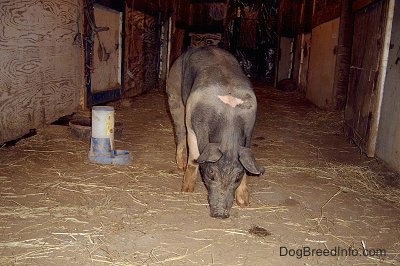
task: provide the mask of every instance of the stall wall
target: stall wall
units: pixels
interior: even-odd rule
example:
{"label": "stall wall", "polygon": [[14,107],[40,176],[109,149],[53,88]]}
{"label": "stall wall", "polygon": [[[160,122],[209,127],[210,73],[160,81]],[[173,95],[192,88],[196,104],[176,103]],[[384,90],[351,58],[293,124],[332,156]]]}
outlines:
{"label": "stall wall", "polygon": [[338,40],[339,25],[340,19],[338,18],[324,23],[312,29],[312,33],[310,57],[308,75],[308,84],[306,93],[306,97],[320,108],[331,109],[334,103],[334,94],[333,89],[335,68],[336,64],[336,54],[335,52],[337,48]]}
{"label": "stall wall", "polygon": [[82,90],[82,52],[79,37],[75,38],[81,23],[76,22],[82,18],[79,0],[2,0],[0,4],[0,128],[0,143],[21,137],[31,129],[40,127],[56,120],[62,116],[73,113],[79,104],[80,94]]}
{"label": "stall wall", "polygon": [[358,10],[354,14],[354,26],[348,88],[347,98],[345,110],[345,133],[361,150],[371,157],[375,155],[377,134],[377,125],[380,116],[378,111],[381,103],[380,99],[381,95],[380,92],[382,89],[379,85],[380,75],[381,59],[384,54],[385,38],[385,29],[387,25],[388,4],[388,0],[377,1]]}
{"label": "stall wall", "polygon": [[278,75],[278,81],[282,80],[283,79],[291,78],[292,67],[293,53],[292,49],[294,38],[282,37],[280,39],[280,53]]}
{"label": "stall wall", "polygon": [[400,172],[400,101],[400,65],[399,61],[400,51],[400,3],[395,1],[394,18],[392,25],[391,38],[391,46],[389,51],[388,64],[386,75],[380,120],[377,143],[376,152],[377,156],[387,162],[390,166]]}
{"label": "stall wall", "polygon": [[97,27],[106,27],[109,29],[98,32],[95,36],[93,46],[93,57],[91,75],[91,84],[92,92],[99,92],[121,87],[121,71],[122,51],[121,47],[122,41],[122,13],[100,5],[94,5],[94,16]]}
{"label": "stall wall", "polygon": [[300,41],[299,43],[301,44],[300,49],[296,50],[300,50],[298,59],[299,63],[298,72],[296,69],[295,73],[299,73],[297,75],[298,89],[302,92],[306,92],[308,76],[309,64],[310,47],[311,39],[311,33],[306,33],[301,36],[299,36]]}
{"label": "stall wall", "polygon": [[157,18],[155,17],[133,9],[129,6],[126,6],[125,23],[125,31],[124,82],[124,97],[133,97],[151,89],[155,88],[158,82],[160,46],[159,37],[159,29],[160,25],[157,24]]}

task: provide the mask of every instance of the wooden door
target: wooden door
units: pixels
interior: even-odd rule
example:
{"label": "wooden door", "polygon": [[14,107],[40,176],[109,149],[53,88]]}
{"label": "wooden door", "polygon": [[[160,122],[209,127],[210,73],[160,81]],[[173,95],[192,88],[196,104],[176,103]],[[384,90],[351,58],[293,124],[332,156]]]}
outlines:
{"label": "wooden door", "polygon": [[339,24],[341,19],[337,18],[316,26],[312,30],[311,45],[309,63],[309,68],[307,80],[307,85],[306,98],[319,107],[325,109],[333,109],[335,100],[333,88],[334,84],[334,76],[336,64],[336,51],[338,42]]}
{"label": "wooden door", "polygon": [[98,5],[94,5],[94,14],[96,22],[99,27],[107,27],[109,30],[100,31],[94,40],[94,47],[93,51],[95,55],[94,57],[93,64],[94,71],[92,73],[92,88],[94,92],[103,91],[120,87],[121,85],[121,27],[122,29],[121,20],[121,13],[117,11]]}
{"label": "wooden door", "polygon": [[90,75],[86,76],[90,78],[87,82],[88,102],[89,106],[113,100],[120,98],[122,90],[122,76],[121,72],[122,62],[122,12],[98,4],[94,4],[93,13],[89,15],[88,22],[90,29],[91,42],[89,47],[86,52],[90,54],[90,59],[87,58],[86,64],[89,68]]}
{"label": "wooden door", "polygon": [[380,59],[384,42],[384,32],[386,24],[387,4],[387,0],[378,1],[359,10],[355,13],[354,20],[354,30],[352,51],[347,101],[345,111],[345,117],[346,135],[354,141],[360,148],[364,152],[369,156],[374,156],[376,138],[371,138],[371,128],[373,120],[378,118],[378,112],[375,105],[379,103],[377,100],[378,96],[376,88],[379,71]]}

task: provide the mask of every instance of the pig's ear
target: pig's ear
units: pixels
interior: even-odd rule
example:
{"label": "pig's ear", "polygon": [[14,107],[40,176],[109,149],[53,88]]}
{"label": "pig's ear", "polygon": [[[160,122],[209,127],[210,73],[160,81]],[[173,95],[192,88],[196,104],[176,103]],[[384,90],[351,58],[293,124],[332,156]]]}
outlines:
{"label": "pig's ear", "polygon": [[245,169],[249,172],[253,174],[258,175],[263,174],[265,170],[264,169],[263,167],[258,165],[250,149],[251,148],[241,147],[240,146],[239,155],[239,160]]}
{"label": "pig's ear", "polygon": [[199,156],[196,161],[198,163],[211,162],[215,162],[219,160],[222,156],[222,153],[219,148],[220,144],[218,143],[208,143],[201,154]]}

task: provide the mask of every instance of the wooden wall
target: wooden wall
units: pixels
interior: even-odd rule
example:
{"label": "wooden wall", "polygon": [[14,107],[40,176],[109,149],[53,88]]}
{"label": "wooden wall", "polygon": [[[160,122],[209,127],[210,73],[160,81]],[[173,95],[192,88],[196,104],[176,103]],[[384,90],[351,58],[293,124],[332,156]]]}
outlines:
{"label": "wooden wall", "polygon": [[[347,92],[339,91],[343,94],[338,93],[338,89],[335,85],[335,71],[337,67],[337,55],[339,39],[339,27],[341,20],[340,16],[341,14],[342,0],[333,0],[329,1],[321,0],[314,0],[314,11],[312,17],[312,23],[310,51],[309,57],[308,72],[306,82],[306,96],[309,100],[320,108],[329,109],[335,109],[337,104],[337,98],[343,96]],[[303,1],[304,13],[309,9],[309,1]],[[304,88],[304,84],[299,87]],[[296,59],[300,61],[301,57]],[[301,20],[305,20],[304,16]],[[298,49],[303,47],[295,47]],[[306,30],[306,25],[303,29]]]}
{"label": "wooden wall", "polygon": [[300,13],[301,5],[300,1],[296,0],[282,0],[279,2],[280,16],[279,14],[280,20],[280,32],[281,36],[283,36],[291,38],[295,37],[296,34],[300,27]]}
{"label": "wooden wall", "polygon": [[158,82],[158,78],[159,66],[158,68],[160,46],[159,39],[159,25],[157,25],[157,18],[135,10],[129,7],[126,8],[125,25],[125,31],[124,82],[124,97],[132,97],[151,89],[155,88]]}
{"label": "wooden wall", "polygon": [[[131,97],[163,84],[159,79],[160,63],[160,54],[161,42],[164,42],[163,53],[167,51],[166,47],[167,43],[170,45],[169,64],[171,65],[175,60],[185,49],[184,44],[189,21],[190,9],[190,1],[186,0],[167,0],[163,1],[153,0],[125,0],[125,41],[124,70],[124,97]],[[168,30],[165,30],[163,38],[161,41],[161,26],[169,28],[169,20],[171,23],[171,39],[168,41]],[[161,55],[165,61],[167,55]],[[167,69],[162,69],[161,72],[166,73]],[[160,66],[166,68],[164,64]]]}
{"label": "wooden wall", "polygon": [[301,92],[305,93],[308,85],[308,79],[307,75],[309,70],[309,61],[310,49],[311,37],[311,33],[305,33],[298,37],[298,45],[296,45],[297,49],[297,54],[295,57],[299,65],[295,65],[294,78],[298,83],[298,88]]}
{"label": "wooden wall", "polygon": [[314,5],[314,12],[312,22],[312,26],[315,27],[323,23],[327,22],[336,18],[340,16],[341,8],[341,1],[343,0],[315,0]]}
{"label": "wooden wall", "polygon": [[382,159],[393,168],[400,172],[400,101],[400,65],[399,61],[400,45],[400,2],[395,1],[394,12],[394,19],[392,24],[391,37],[388,59],[388,63],[384,88],[378,135],[376,151],[377,156]]}
{"label": "wooden wall", "polygon": [[336,55],[335,50],[338,43],[338,35],[340,18],[335,19],[313,28],[312,32],[310,56],[309,61],[308,80],[306,94],[307,99],[319,107],[325,109],[333,109],[335,105],[333,86],[334,84],[334,76],[336,64]]}
{"label": "wooden wall", "polygon": [[170,14],[172,19],[172,29],[171,27],[172,32],[170,46],[170,61],[170,67],[176,59],[186,50],[188,43],[187,39],[188,29],[190,25],[190,20],[191,8],[190,1],[184,0],[169,0],[171,3],[172,13]]}
{"label": "wooden wall", "polygon": [[279,59],[279,66],[277,75],[278,81],[284,79],[291,78],[290,77],[292,70],[292,66],[293,52],[292,50],[294,38],[284,37],[282,36],[280,39],[280,47],[281,53]]}
{"label": "wooden wall", "polygon": [[17,138],[27,133],[29,129],[36,128],[56,120],[60,117],[74,112],[79,104],[80,92],[82,88],[82,70],[81,49],[79,45],[73,45],[74,37],[78,31],[77,19],[82,18],[78,0],[1,0],[0,5],[0,131],[0,143]]}
{"label": "wooden wall", "polygon": [[121,56],[122,26],[122,13],[112,9],[96,4],[93,9],[96,26],[99,27],[108,27],[108,30],[98,32],[93,39],[93,44],[91,74],[91,92],[100,92],[121,87],[121,70],[122,60]]}
{"label": "wooden wall", "polygon": [[388,0],[381,0],[355,13],[354,22],[354,30],[349,82],[348,88],[347,101],[345,111],[345,123],[347,136],[352,139],[360,148],[364,152],[371,157],[375,155],[375,149],[376,139],[372,140],[372,137],[377,133],[372,129],[373,121],[379,118],[379,114],[375,111],[377,106],[379,106],[377,85],[379,72],[380,61],[384,44],[384,30],[386,26],[387,18],[387,6]]}

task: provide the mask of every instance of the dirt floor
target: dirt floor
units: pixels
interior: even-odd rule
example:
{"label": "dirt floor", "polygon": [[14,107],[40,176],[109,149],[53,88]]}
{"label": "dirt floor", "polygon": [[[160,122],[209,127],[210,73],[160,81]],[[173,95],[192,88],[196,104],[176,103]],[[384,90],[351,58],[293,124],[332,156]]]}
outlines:
{"label": "dirt floor", "polygon": [[167,111],[165,95],[160,91],[155,90],[132,100],[116,104],[116,120],[124,123],[122,138],[115,142],[117,148],[132,151],[134,164],[127,166],[98,165],[88,162],[89,141],[76,139],[67,126],[51,125],[39,131],[36,136],[20,141],[14,146],[0,148],[0,265],[285,265],[400,265],[400,200],[399,177],[376,160],[366,157],[343,136],[342,113],[322,111],[309,104],[297,93],[283,93],[270,88],[257,87],[256,92],[258,96],[259,110],[252,148],[259,163],[267,169],[263,176],[248,178],[252,205],[244,209],[234,206],[229,219],[211,219],[204,185],[198,180],[195,193],[180,193],[182,174],[175,165],[173,130]]}

